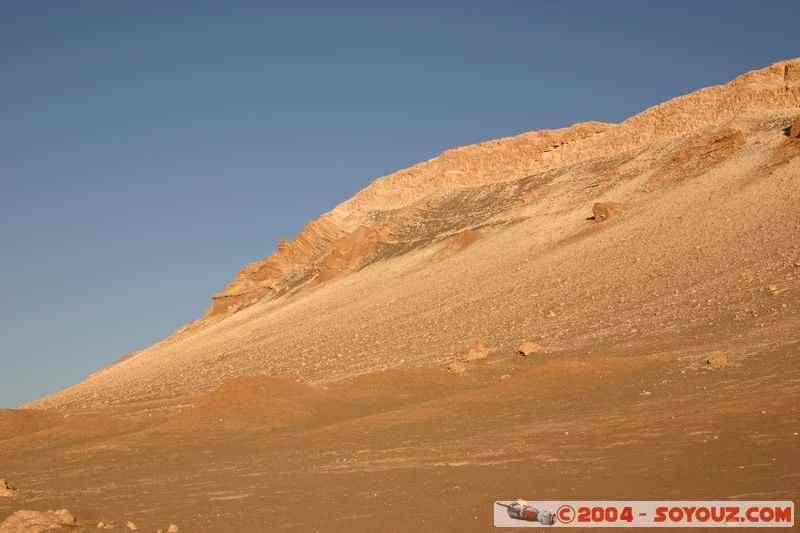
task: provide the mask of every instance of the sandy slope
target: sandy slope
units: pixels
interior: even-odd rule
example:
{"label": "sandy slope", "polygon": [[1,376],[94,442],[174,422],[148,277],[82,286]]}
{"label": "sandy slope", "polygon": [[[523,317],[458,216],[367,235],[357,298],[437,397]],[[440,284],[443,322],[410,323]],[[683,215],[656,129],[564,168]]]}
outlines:
{"label": "sandy slope", "polygon": [[[84,523],[133,521],[153,531],[174,521],[186,531],[342,530],[488,530],[494,499],[699,499],[732,498],[796,499],[800,482],[797,464],[800,324],[800,142],[790,125],[800,117],[800,62],[792,60],[660,105],[619,125],[589,123],[553,132],[538,132],[451,151],[431,161],[381,179],[316,222],[267,260],[247,267],[216,299],[203,319],[69,389],[29,405],[31,410],[0,411],[0,475],[21,487],[15,499],[0,499],[0,518],[18,509],[68,508]],[[488,358],[468,364],[463,375],[446,371],[478,339],[492,349]],[[527,339],[542,345],[544,351],[523,359],[514,348]]]}

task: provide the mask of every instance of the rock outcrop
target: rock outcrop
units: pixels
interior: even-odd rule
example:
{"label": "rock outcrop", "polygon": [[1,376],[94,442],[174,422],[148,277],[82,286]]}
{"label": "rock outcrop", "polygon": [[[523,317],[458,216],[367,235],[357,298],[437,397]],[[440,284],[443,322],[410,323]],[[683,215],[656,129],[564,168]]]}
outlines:
{"label": "rock outcrop", "polygon": [[[294,240],[283,240],[274,254],[264,261],[245,266],[223,291],[213,296],[205,318],[227,315],[266,298],[278,296],[314,280],[321,283],[358,268],[370,260],[378,246],[391,246],[393,217],[403,217],[401,210],[410,208],[446,190],[483,185],[513,180],[558,166],[570,165],[593,159],[613,156],[668,137],[697,130],[739,114],[758,110],[800,107],[800,59],[776,63],[767,68],[747,73],[725,85],[709,87],[658,105],[619,124],[592,122],[579,123],[564,129],[536,131],[446,151],[432,159],[378,179],[350,199],[315,221],[309,221]],[[711,164],[716,159],[728,156],[745,142],[741,132],[725,130],[702,138],[684,153],[671,155],[676,165],[668,174],[680,174],[682,169]]]}
{"label": "rock outcrop", "polygon": [[0,524],[0,533],[24,533],[53,530],[65,528],[72,528],[76,527],[76,519],[67,509],[60,509],[62,510],[41,512],[25,510],[15,512]]}

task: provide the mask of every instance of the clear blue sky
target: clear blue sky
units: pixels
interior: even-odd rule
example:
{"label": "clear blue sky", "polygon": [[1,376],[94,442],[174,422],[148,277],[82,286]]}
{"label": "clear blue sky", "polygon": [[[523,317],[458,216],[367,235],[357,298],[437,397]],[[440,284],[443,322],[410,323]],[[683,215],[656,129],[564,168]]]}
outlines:
{"label": "clear blue sky", "polygon": [[465,1],[135,1],[4,1],[0,2],[0,406],[13,406],[63,388],[130,352],[148,346],[204,311],[211,293],[219,291],[244,264],[267,257],[282,237],[296,235],[305,221],[329,210],[377,177],[434,156],[444,149],[536,129],[562,127],[581,120],[618,121],[664,100],[800,54],[797,37],[800,1]]}

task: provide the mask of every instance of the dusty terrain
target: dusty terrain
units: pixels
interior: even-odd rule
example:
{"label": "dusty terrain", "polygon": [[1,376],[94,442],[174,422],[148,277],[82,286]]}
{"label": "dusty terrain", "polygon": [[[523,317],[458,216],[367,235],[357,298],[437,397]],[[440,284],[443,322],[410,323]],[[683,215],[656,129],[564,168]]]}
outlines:
{"label": "dusty terrain", "polygon": [[[585,123],[461,148],[379,180],[305,229],[266,260],[247,266],[214,300],[206,315],[155,346],[129,356],[74,387],[15,410],[0,411],[0,476],[17,488],[0,501],[0,520],[18,510],[70,509],[78,524],[93,528],[101,521],[122,532],[130,520],[143,532],[178,524],[181,531],[482,531],[491,529],[492,503],[498,499],[795,499],[800,490],[800,364],[800,61],[795,59],[665,103],[619,124]],[[489,349],[486,357],[464,362],[477,341]],[[534,341],[542,350],[522,357],[516,347]]]}

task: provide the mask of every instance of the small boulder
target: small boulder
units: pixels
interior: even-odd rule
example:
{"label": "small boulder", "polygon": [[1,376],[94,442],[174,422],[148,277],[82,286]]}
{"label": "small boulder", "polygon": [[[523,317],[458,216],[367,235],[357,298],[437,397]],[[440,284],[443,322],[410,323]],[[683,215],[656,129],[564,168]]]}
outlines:
{"label": "small boulder", "polygon": [[784,289],[780,289],[777,285],[771,284],[767,286],[767,288],[771,294],[771,295],[775,296],[784,292]]}
{"label": "small boulder", "polygon": [[489,356],[490,352],[489,348],[480,341],[476,341],[470,348],[463,362],[470,362],[485,359]]}
{"label": "small boulder", "polygon": [[521,344],[517,349],[518,353],[524,356],[528,356],[540,352],[542,348],[538,344],[528,341]]}
{"label": "small boulder", "polygon": [[170,524],[169,529],[168,527],[167,533],[179,533],[180,530],[179,529],[175,524]]}
{"label": "small boulder", "polygon": [[706,368],[715,369],[721,368],[729,365],[730,364],[728,356],[726,354],[718,353],[714,354],[707,358],[705,362]]}
{"label": "small boulder", "polygon": [[609,202],[607,203],[595,203],[592,208],[593,220],[597,223],[601,223],[610,218],[618,212],[620,208],[620,204],[613,202]]}
{"label": "small boulder", "polygon": [[800,139],[800,115],[794,119],[794,120],[789,128],[789,137],[796,139]]}
{"label": "small boulder", "polygon": [[466,365],[460,361],[456,361],[449,365],[448,370],[448,371],[453,373],[460,374],[464,373],[466,370]]}
{"label": "small boulder", "polygon": [[128,529],[133,531],[138,530],[138,528],[133,522],[129,521],[128,521],[126,525],[126,526]]}
{"label": "small boulder", "polygon": [[13,486],[8,483],[3,479],[0,479],[0,497],[14,497],[16,494],[16,490]]}
{"label": "small boulder", "polygon": [[507,374],[503,374],[505,375],[500,376],[499,381],[500,382],[506,381],[507,380],[511,378],[511,375]]}

